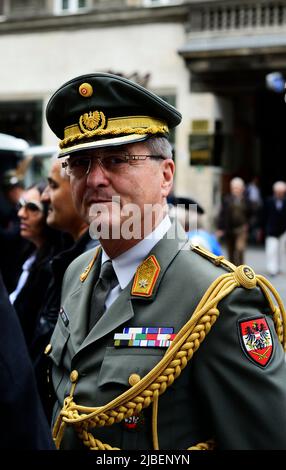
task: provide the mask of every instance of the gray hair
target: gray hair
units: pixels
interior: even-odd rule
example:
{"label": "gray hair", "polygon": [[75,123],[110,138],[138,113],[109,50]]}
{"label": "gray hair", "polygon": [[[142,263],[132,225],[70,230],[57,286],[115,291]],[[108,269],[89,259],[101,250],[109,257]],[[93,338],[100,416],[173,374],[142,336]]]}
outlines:
{"label": "gray hair", "polygon": [[235,178],[231,179],[230,184],[231,187],[235,187],[233,186],[244,188],[245,186],[244,180],[242,178],[238,177],[233,177]]}
{"label": "gray hair", "polygon": [[171,159],[173,158],[173,151],[172,147],[170,143],[167,139],[166,137],[152,137],[150,138],[144,142],[147,147],[152,155],[160,155],[166,158]]}
{"label": "gray hair", "polygon": [[272,186],[274,192],[278,191],[282,191],[281,192],[286,190],[286,183],[283,181],[277,181],[273,184],[273,188]]}

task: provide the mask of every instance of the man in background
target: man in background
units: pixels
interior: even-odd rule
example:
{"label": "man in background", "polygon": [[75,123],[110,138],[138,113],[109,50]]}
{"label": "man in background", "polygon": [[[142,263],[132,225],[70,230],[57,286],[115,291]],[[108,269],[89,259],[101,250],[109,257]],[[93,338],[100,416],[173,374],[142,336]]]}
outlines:
{"label": "man in background", "polygon": [[275,276],[281,271],[283,256],[285,252],[286,217],[286,183],[283,181],[277,181],[272,185],[273,192],[272,196],[268,197],[265,202],[264,216],[265,218],[265,235],[266,267],[267,271],[270,276]]}
{"label": "man in background", "polygon": [[82,253],[98,244],[98,240],[92,240],[89,234],[88,225],[77,212],[74,206],[71,193],[69,178],[61,167],[62,166],[56,156],[52,158],[51,167],[48,177],[48,184],[42,196],[42,201],[45,201],[49,206],[47,220],[47,224],[53,228],[62,231],[65,237],[66,249],[55,256],[52,261],[52,266],[53,276],[44,299],[38,318],[34,340],[30,351],[36,371],[39,389],[41,393],[47,414],[50,414],[52,403],[48,396],[50,390],[47,389],[47,361],[44,355],[45,348],[48,343],[57,320],[60,308],[60,301],[62,281],[65,271],[70,263],[78,256]]}
{"label": "man in background", "polygon": [[218,226],[217,237],[224,237],[226,242],[229,262],[230,261],[236,265],[242,265],[244,262],[244,255],[248,240],[249,222],[251,211],[251,206],[245,195],[245,183],[241,178],[235,177],[230,182],[230,192],[224,197],[218,219]]}

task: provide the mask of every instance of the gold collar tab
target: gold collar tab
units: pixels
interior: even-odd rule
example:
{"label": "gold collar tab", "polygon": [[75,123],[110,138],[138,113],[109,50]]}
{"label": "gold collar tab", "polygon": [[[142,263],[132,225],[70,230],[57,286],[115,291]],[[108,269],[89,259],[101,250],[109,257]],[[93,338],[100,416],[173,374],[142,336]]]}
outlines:
{"label": "gold collar tab", "polygon": [[148,297],[152,296],[154,288],[160,272],[161,268],[155,256],[151,255],[145,260],[143,262],[137,269],[132,286],[131,293],[134,296],[144,297]]}

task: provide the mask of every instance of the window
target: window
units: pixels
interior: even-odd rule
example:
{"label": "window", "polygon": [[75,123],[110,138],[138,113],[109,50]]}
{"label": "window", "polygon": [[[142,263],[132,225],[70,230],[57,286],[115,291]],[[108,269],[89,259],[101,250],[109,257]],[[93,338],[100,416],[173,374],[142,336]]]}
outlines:
{"label": "window", "polygon": [[89,4],[89,0],[54,0],[54,13],[57,14],[64,14],[66,13],[71,14],[76,13],[82,9],[88,8]]}
{"label": "window", "polygon": [[[28,0],[24,2],[23,0],[9,0],[11,1],[6,0],[6,10],[10,17],[21,18],[25,16],[31,16],[38,15],[44,12],[46,8],[46,0]],[[5,7],[5,0],[4,2],[3,1]]]}

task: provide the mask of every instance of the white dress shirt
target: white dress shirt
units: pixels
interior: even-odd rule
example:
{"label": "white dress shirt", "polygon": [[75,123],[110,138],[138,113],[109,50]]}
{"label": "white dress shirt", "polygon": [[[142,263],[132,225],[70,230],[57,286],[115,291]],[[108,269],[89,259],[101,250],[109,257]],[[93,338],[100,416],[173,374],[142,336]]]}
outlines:
{"label": "white dress shirt", "polygon": [[[109,294],[106,301],[106,308],[109,308],[119,295],[124,288],[129,284],[135,273],[137,268],[144,260],[152,249],[163,237],[167,232],[171,226],[171,222],[168,214],[155,229],[155,230],[137,244],[111,261],[119,283]],[[110,259],[106,253],[102,248],[102,264],[106,261]]]}
{"label": "white dress shirt", "polygon": [[12,305],[15,301],[20,291],[21,291],[25,284],[29,275],[31,266],[35,260],[36,256],[35,254],[32,254],[24,263],[22,267],[22,272],[19,278],[17,285],[15,289],[11,294],[10,292],[9,298]]}

